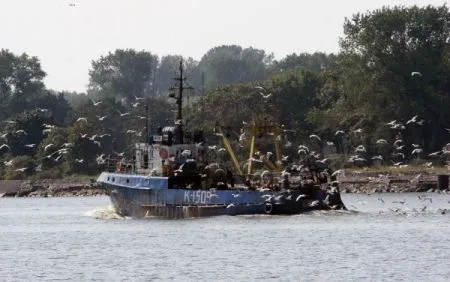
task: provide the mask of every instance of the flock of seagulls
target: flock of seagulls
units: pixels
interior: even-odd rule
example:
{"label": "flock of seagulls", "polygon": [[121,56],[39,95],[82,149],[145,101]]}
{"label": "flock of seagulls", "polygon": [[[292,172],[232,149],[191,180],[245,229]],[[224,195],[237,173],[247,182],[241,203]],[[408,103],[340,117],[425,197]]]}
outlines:
{"label": "flock of seagulls", "polygon": [[[392,163],[393,166],[403,167],[408,166],[407,162],[411,159],[416,159],[424,157],[430,160],[423,165],[427,167],[432,167],[434,158],[439,158],[446,157],[450,152],[445,149],[438,151],[425,154],[423,148],[418,144],[408,142],[402,138],[401,132],[412,126],[423,126],[426,121],[415,115],[403,123],[393,120],[385,123],[385,125],[398,133],[395,140],[389,141],[385,139],[378,139],[375,143],[378,154],[370,156],[369,151],[365,144],[359,144],[354,147],[353,152],[348,158],[347,163],[357,166],[366,166],[376,162],[383,163]],[[283,162],[287,163],[289,159],[295,160],[296,159],[301,160],[308,156],[312,156],[318,164],[330,164],[330,159],[324,157],[323,148],[329,148],[338,151],[344,137],[349,135],[354,140],[359,141],[363,140],[364,131],[361,127],[348,131],[340,129],[335,131],[334,136],[334,140],[322,140],[323,138],[316,134],[309,135],[310,145],[302,144],[298,145],[297,156],[282,156]],[[85,133],[80,133],[80,138],[85,138],[95,144],[100,148],[102,147],[102,139],[112,134],[96,134],[89,136]],[[270,152],[263,153],[258,151],[249,160],[260,162],[265,159],[270,160],[274,158],[274,154]],[[264,88],[258,85],[253,87],[261,96],[263,100],[268,101],[273,95]],[[62,148],[53,148],[55,151],[45,157],[51,156],[54,154],[62,155],[67,154],[68,150],[67,143],[64,143]],[[145,98],[135,96],[135,101],[131,103],[131,108],[137,108]],[[48,124],[43,124],[43,135],[47,134],[53,130],[56,126]],[[211,145],[207,148],[212,151],[222,152],[226,152],[225,148],[215,145]],[[11,150],[10,145],[6,143],[0,145],[0,153]],[[127,129],[126,134],[142,136],[142,133],[132,129]],[[132,112],[123,112],[116,110],[120,117],[132,116]],[[28,133],[23,129],[18,129],[13,134],[26,136]],[[108,119],[108,115],[96,115],[97,120],[102,122]],[[285,139],[284,147],[289,148],[293,146],[292,141]],[[77,117],[76,122],[88,122],[88,117]],[[243,132],[239,137],[239,143],[242,148],[241,144],[247,137]],[[92,106],[97,107],[103,103],[103,101],[97,101],[92,99]],[[48,144],[43,148],[45,152],[56,145],[54,144]],[[25,147],[29,149],[35,148],[38,144],[26,144]],[[419,72],[412,72],[410,76],[419,77],[423,75]],[[1,133],[0,138],[6,140],[9,133]],[[147,117],[135,115],[135,118],[142,120]],[[44,112],[49,110],[38,108],[38,111]],[[77,163],[83,163],[82,159],[77,159]],[[11,165],[9,161],[5,161],[5,164]],[[11,120],[6,123],[16,123]],[[450,128],[446,128],[446,129],[450,134]],[[450,143],[443,148],[450,147]],[[387,150],[390,155],[385,155]]]}
{"label": "flock of seagulls", "polygon": [[[426,121],[417,114],[403,122],[392,120],[383,124],[392,130],[396,138],[392,140],[380,139],[376,140],[374,146],[369,150],[366,144],[358,144],[355,142],[362,142],[364,133],[363,128],[358,128],[348,131],[340,129],[335,131],[332,141],[322,140],[323,138],[316,134],[309,135],[310,144],[302,144],[298,145],[297,154],[282,156],[282,163],[285,164],[291,163],[290,167],[301,167],[301,165],[292,164],[296,160],[301,162],[308,158],[313,158],[316,164],[323,165],[330,165],[332,162],[331,158],[326,158],[327,154],[336,154],[346,136],[352,139],[355,144],[347,159],[346,167],[365,167],[373,164],[388,165],[396,167],[408,167],[411,160],[415,160],[422,159],[422,165],[426,168],[433,168],[433,164],[438,163],[435,160],[439,159],[439,162],[444,162],[450,154],[450,143],[444,144],[442,149],[438,151],[425,153],[423,149],[419,144],[413,143],[402,136],[403,131],[409,128],[423,126]],[[274,155],[271,151],[265,153],[256,151],[254,156],[250,157],[248,161],[263,163],[265,159],[273,161]],[[210,151],[225,152],[226,149],[217,145],[211,145],[207,147]],[[245,132],[239,135],[238,142],[241,147],[245,147],[241,144],[249,138]],[[294,144],[285,137],[284,148],[291,148]],[[264,89],[257,85],[255,88],[259,90]],[[378,152],[378,154],[371,155],[371,152]],[[444,129],[450,133],[450,128]],[[249,123],[244,121],[244,125]],[[281,141],[283,136],[279,136]]]}
{"label": "flock of seagulls", "polygon": [[[377,195],[377,199],[378,205],[382,207],[382,209],[378,211],[379,214],[383,214],[387,212],[402,216],[414,216],[425,213],[438,214],[448,214],[450,211],[450,209],[443,207],[447,204],[442,202],[441,196],[433,194],[425,193],[427,194],[417,194],[417,201],[414,197],[409,197],[408,200],[404,199],[391,199],[390,201],[385,198],[383,198],[379,195]],[[350,208],[355,211],[361,210],[365,210],[365,206],[367,205],[367,201],[361,201],[349,205]],[[438,203],[437,206],[433,206],[434,201],[434,197],[439,197],[436,199]],[[450,204],[450,200],[447,200],[447,203]],[[367,195],[371,198],[371,193]]]}
{"label": "flock of seagulls", "polygon": [[[353,150],[354,154],[351,154],[348,159],[348,163],[357,166],[367,166],[373,163],[378,162],[382,164],[391,163],[395,166],[402,167],[408,166],[408,160],[424,158],[429,160],[429,162],[425,162],[423,166],[431,167],[434,159],[445,159],[450,153],[446,148],[450,148],[450,143],[442,145],[443,149],[435,152],[425,153],[423,149],[420,145],[409,141],[402,137],[402,133],[407,127],[420,126],[424,126],[425,119],[420,119],[417,114],[404,123],[393,120],[385,123],[384,125],[392,129],[396,136],[394,140],[390,141],[383,139],[379,139],[375,141],[375,145],[371,152],[378,151],[379,154],[370,156],[369,151],[365,144],[358,144]],[[318,144],[337,151],[338,147],[342,142],[346,134],[351,138],[354,143],[360,141],[364,132],[362,128],[358,128],[346,133],[344,130],[336,130],[334,136],[334,141],[328,141],[322,142],[322,138],[314,133],[309,136],[311,145],[316,148]],[[311,151],[309,147],[305,145],[298,146],[298,154],[303,155],[307,154]],[[317,154],[315,151],[313,155]],[[445,129],[450,132],[450,130]]]}
{"label": "flock of seagulls", "polygon": [[[36,149],[40,145],[43,156],[37,161],[50,160],[57,164],[68,154],[75,145],[73,142],[67,141],[61,144],[53,142],[44,145],[33,143],[25,144],[23,145],[25,149],[30,150]],[[16,129],[18,130],[0,133],[0,155],[4,155],[11,151],[12,144],[7,143],[12,134],[15,137],[22,137],[26,138],[29,134],[23,129]],[[109,141],[104,139],[113,136],[109,133],[96,134],[90,135],[91,134],[81,132],[79,134],[79,138],[90,142],[100,148],[102,148],[102,143]],[[42,169],[42,162],[36,168],[24,167],[15,167],[15,162],[11,159],[9,160],[4,160],[2,164],[6,167],[11,167],[16,172],[29,172],[30,170],[41,171]],[[54,124],[42,123],[42,136],[46,136],[51,132],[57,128]],[[96,157],[97,164],[102,165],[108,159],[104,153]],[[136,101],[131,104],[132,108],[135,108],[139,106],[145,98],[135,96]],[[85,165],[86,161],[81,157],[74,156],[73,162],[78,165]],[[77,117],[74,123],[88,123],[88,117]],[[133,134],[137,136],[142,136],[142,132],[130,129],[125,132],[128,134]],[[110,116],[107,115],[96,115],[98,121],[103,122]],[[91,100],[94,107],[97,107],[103,103],[103,101],[99,101]],[[129,116],[133,113],[129,112],[123,113],[118,111],[119,116],[123,117]],[[117,157],[124,158],[124,152],[119,153],[113,152]],[[48,109],[36,108],[37,112],[48,112]],[[8,120],[5,124],[16,124],[17,122],[13,120]],[[146,117],[136,116],[136,118],[141,120]]]}

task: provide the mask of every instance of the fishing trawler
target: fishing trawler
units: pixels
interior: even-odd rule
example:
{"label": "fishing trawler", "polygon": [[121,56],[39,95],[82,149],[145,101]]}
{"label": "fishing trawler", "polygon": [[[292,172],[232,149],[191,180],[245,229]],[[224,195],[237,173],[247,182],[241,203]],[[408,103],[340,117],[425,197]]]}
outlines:
{"label": "fishing trawler", "polygon": [[[169,95],[176,100],[177,112],[174,124],[161,128],[145,142],[135,144],[135,152],[134,163],[130,166],[123,166],[118,161],[115,171],[102,172],[96,182],[106,189],[117,212],[122,215],[135,218],[152,217],[160,217],[168,219],[223,215],[260,214],[295,214],[313,210],[346,209],[341,199],[338,184],[331,176],[331,171],[311,156],[306,157],[299,166],[283,167],[280,142],[281,127],[271,120],[254,120],[242,129],[242,134],[247,136],[249,148],[249,158],[243,162],[239,161],[226,134],[219,125],[216,129],[216,135],[220,136],[233,165],[228,167],[222,163],[208,163],[208,147],[202,131],[184,132],[182,112],[184,82],[183,65],[181,61],[177,79],[177,92]],[[273,162],[265,156],[255,159],[256,139],[262,136],[273,136],[277,161]],[[258,170],[254,169],[256,164],[265,166]]]}

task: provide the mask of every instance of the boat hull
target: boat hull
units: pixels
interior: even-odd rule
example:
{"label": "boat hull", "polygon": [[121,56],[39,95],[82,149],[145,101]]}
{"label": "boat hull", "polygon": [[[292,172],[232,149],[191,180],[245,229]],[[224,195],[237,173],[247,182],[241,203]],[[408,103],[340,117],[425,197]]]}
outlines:
{"label": "boat hull", "polygon": [[240,189],[226,190],[218,190],[213,188],[208,190],[200,189],[169,189],[159,185],[160,181],[152,187],[152,178],[144,176],[111,174],[103,173],[96,182],[106,190],[117,212],[122,215],[135,218],[156,217],[171,219],[225,215],[264,214],[296,214],[315,209],[330,209],[327,204],[311,205],[311,203],[322,203],[326,198],[326,193],[318,188],[310,193],[308,198],[298,199],[305,191],[267,191]]}

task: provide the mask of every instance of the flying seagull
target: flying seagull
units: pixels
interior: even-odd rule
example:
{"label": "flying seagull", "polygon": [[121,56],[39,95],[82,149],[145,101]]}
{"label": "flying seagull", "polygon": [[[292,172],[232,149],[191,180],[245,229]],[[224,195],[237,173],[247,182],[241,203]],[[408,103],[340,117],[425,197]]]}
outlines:
{"label": "flying seagull", "polygon": [[265,99],[267,99],[271,97],[272,95],[272,93],[265,94],[261,92],[260,91],[260,95]]}
{"label": "flying seagull", "polygon": [[18,131],[17,129],[16,134],[22,134],[27,135],[26,131],[21,129],[19,130]]}
{"label": "flying seagull", "polygon": [[103,102],[101,101],[96,102],[95,100],[91,100],[94,106],[97,106]]}
{"label": "flying seagull", "polygon": [[413,123],[415,123],[417,119],[418,115],[415,115],[415,116],[411,118],[411,119],[406,122],[406,124]]}
{"label": "flying seagull", "polygon": [[308,137],[312,139],[318,139],[316,140],[321,141],[321,138],[317,135],[313,134]]}
{"label": "flying seagull", "polygon": [[125,113],[121,113],[118,109],[117,111],[120,115],[122,117],[126,116],[130,114],[129,112]]}
{"label": "flying seagull", "polygon": [[10,146],[7,145],[7,144],[3,144],[0,146],[0,150],[4,149],[2,148],[8,148],[6,149],[10,150]]}

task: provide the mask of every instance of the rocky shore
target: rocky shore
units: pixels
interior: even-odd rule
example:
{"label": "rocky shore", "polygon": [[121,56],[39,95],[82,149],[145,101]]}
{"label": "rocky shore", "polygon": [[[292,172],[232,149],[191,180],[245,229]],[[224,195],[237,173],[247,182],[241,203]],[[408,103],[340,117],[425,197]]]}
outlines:
{"label": "rocky shore", "polygon": [[448,182],[448,175],[441,175],[441,183],[439,180],[439,175],[435,174],[430,174],[426,172],[412,172],[408,173],[398,173],[394,174],[384,173],[353,173],[338,177],[337,179],[340,184],[341,192],[344,193],[393,193],[416,192],[450,192],[448,185],[445,185],[445,179],[446,177]]}
{"label": "rocky shore", "polygon": [[85,180],[80,181],[80,180],[74,182],[63,179],[58,180],[52,179],[46,180],[38,180],[34,181],[26,180],[20,180],[0,181],[0,197],[53,197],[88,196],[105,195],[106,191],[96,185],[94,181]]}
{"label": "rocky shore", "polygon": [[[348,173],[337,177],[342,193],[392,193],[415,192],[450,192],[448,184],[443,186],[439,181],[439,176],[436,174],[430,174],[426,172],[388,174],[390,173]],[[0,197],[56,197],[79,196],[87,196],[106,195],[106,191],[96,185],[95,180],[73,181],[65,179],[56,180],[54,179],[32,181],[26,180],[20,180],[0,181]]]}

